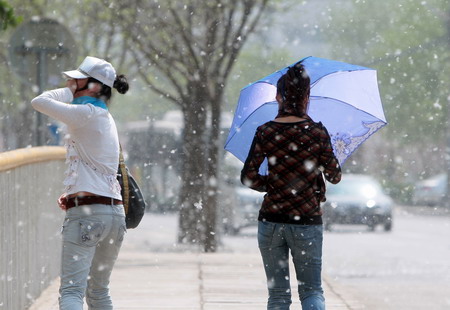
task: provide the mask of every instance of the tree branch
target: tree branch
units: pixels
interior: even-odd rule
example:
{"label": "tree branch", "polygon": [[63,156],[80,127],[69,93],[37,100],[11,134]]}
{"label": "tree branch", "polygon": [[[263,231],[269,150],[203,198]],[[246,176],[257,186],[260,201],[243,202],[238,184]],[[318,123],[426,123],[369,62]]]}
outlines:
{"label": "tree branch", "polygon": [[[145,82],[149,84],[155,92],[164,96],[170,99],[178,105],[182,107],[187,104],[188,100],[187,101],[188,95],[184,93],[183,87],[175,78],[170,72],[170,67],[162,65],[162,62],[151,63],[169,80],[176,91],[178,96],[172,93],[172,94],[165,88],[166,90],[159,86],[157,86],[155,82],[149,79],[147,73],[149,72],[143,68],[146,66],[141,62],[139,56],[135,50],[132,51],[133,56],[138,65],[138,71],[143,78],[144,78]],[[147,57],[144,53],[144,57],[147,59],[148,55]]]}
{"label": "tree branch", "polygon": [[233,37],[234,39],[233,44],[231,44],[231,52],[224,55],[228,55],[228,61],[226,61],[225,68],[224,66],[223,71],[218,68],[218,72],[221,72],[221,76],[223,80],[226,80],[230,73],[235,60],[241,49],[244,44],[248,38],[249,34],[253,32],[254,29],[258,23],[267,5],[268,0],[262,0],[262,2],[257,13],[250,26],[248,27],[246,32],[242,31],[245,29],[248,19],[248,17],[254,3],[253,1],[249,1],[244,4],[249,6],[247,6],[237,32]]}
{"label": "tree branch", "polygon": [[[224,34],[222,44],[222,52],[225,56],[225,53],[228,49],[228,45],[232,44],[228,42],[228,38],[230,37],[230,33],[232,30],[233,23],[236,5],[236,0],[234,0],[232,4],[230,6],[230,10],[228,15],[226,19],[228,21],[224,30]],[[224,14],[224,17],[226,17],[226,14]]]}
{"label": "tree branch", "polygon": [[[150,63],[158,68],[163,74],[170,80],[180,96],[184,96],[183,87],[177,81],[173,72],[173,68],[170,63],[170,61],[155,61]],[[138,48],[140,52],[144,55],[147,60],[150,61],[153,59],[152,55],[142,44],[141,40],[139,40],[133,36],[130,37],[134,42]],[[184,78],[187,79],[189,75],[183,75],[184,71],[180,69],[179,71]],[[134,50],[133,53],[137,53]]]}
{"label": "tree branch", "polygon": [[169,9],[176,23],[179,27],[178,29],[181,33],[181,37],[183,40],[196,67],[200,69],[200,64],[194,49],[191,43],[196,41],[194,39],[193,41],[193,36],[189,37],[181,20],[178,14],[172,6],[170,6]]}
{"label": "tree branch", "polygon": [[166,91],[161,88],[155,84],[152,80],[150,80],[146,73],[141,68],[143,67],[138,55],[137,55],[135,51],[131,51],[135,60],[138,64],[138,72],[141,77],[148,86],[156,93],[164,97],[178,105],[182,105],[178,99],[173,95],[171,94],[166,90]]}
{"label": "tree branch", "polygon": [[[132,16],[129,21],[124,21],[125,25],[124,30],[128,37],[131,38],[134,43],[139,46],[141,51],[145,52],[149,60],[155,58],[154,55],[157,55],[157,57],[163,59],[166,63],[170,63],[173,69],[182,75],[188,77],[192,76],[184,61],[183,53],[177,47],[176,42],[169,40],[159,40],[157,43],[156,36],[150,37],[146,40],[143,40],[141,35],[149,31],[142,28],[141,23],[137,22],[138,18],[137,16]],[[162,27],[164,28],[169,25],[163,24]]]}
{"label": "tree branch", "polygon": [[109,52],[111,49],[112,44],[114,37],[115,30],[115,26],[114,22],[112,18],[110,18],[109,23],[109,32],[106,37],[107,37],[107,41],[105,45],[104,52],[105,57],[108,59],[109,53]]}

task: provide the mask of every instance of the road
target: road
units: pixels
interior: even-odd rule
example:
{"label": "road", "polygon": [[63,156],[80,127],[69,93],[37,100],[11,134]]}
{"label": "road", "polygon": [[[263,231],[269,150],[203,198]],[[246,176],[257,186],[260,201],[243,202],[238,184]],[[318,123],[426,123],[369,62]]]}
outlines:
{"label": "road", "polygon": [[[422,309],[439,310],[450,309],[450,215],[426,215],[419,212],[410,212],[411,208],[402,207],[396,209],[392,233],[380,230],[371,233],[363,226],[336,226],[332,232],[326,232],[324,239],[324,275],[332,280],[337,285],[337,289],[348,299],[352,301],[351,305],[353,310],[409,310]],[[163,251],[174,252],[190,250],[176,243],[177,217],[173,215],[161,215],[149,214],[139,228],[128,232],[128,241],[125,246],[132,247],[146,248],[151,251]],[[220,251],[242,253],[257,252],[256,227],[249,227],[236,236],[224,236],[221,240]],[[150,240],[140,237],[140,229],[150,229],[154,237]]]}
{"label": "road", "polygon": [[403,310],[426,309],[439,310],[450,309],[450,217],[445,215],[437,216],[410,213],[407,208],[396,209],[393,231],[389,233],[380,230],[373,233],[367,231],[363,228],[354,228],[346,226],[326,234],[324,249],[324,272],[337,282],[347,292],[351,292],[363,307],[360,309],[375,310]]}

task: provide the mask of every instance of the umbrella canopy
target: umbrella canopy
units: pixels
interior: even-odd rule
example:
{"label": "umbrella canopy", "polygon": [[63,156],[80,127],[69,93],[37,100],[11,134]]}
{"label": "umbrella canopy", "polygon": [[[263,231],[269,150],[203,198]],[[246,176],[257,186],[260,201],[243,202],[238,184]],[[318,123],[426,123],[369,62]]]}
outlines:
{"label": "umbrella canopy", "polygon": [[[341,165],[357,148],[361,144],[380,128],[387,124],[382,105],[378,88],[376,71],[373,69],[341,62],[309,56],[301,60],[310,78],[311,84],[310,102],[307,113],[315,122],[322,122],[329,132],[334,152]],[[278,112],[278,104],[276,100],[276,86],[278,79],[289,69],[286,67],[242,89],[230,131],[224,148],[243,162],[247,157],[257,127],[275,118]],[[267,164],[262,165],[260,172],[267,171]]]}

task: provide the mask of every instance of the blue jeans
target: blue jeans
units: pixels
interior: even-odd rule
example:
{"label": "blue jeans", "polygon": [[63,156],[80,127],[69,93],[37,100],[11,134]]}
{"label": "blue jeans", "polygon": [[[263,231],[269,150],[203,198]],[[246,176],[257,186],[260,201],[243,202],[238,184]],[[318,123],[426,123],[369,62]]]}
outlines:
{"label": "blue jeans", "polygon": [[119,252],[126,230],[124,209],[122,205],[108,205],[97,204],[93,205],[78,206],[68,210],[63,226],[63,239],[60,292],[59,306],[61,310],[83,310],[83,299],[86,294],[86,301],[90,310],[112,310],[113,308],[108,286],[111,273]]}
{"label": "blue jeans", "polygon": [[291,252],[297,279],[299,296],[303,310],[325,310],[325,301],[321,284],[322,249],[323,235],[323,225],[306,225],[286,224],[263,221],[260,221],[258,225],[258,242],[264,266],[267,279],[269,296],[267,310],[282,310],[289,309],[292,302],[291,297],[289,266],[289,249]]}

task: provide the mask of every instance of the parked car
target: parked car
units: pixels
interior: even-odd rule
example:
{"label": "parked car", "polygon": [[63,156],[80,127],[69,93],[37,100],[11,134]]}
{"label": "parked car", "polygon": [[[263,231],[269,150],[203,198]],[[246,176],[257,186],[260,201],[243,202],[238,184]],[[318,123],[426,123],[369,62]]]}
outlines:
{"label": "parked car", "polygon": [[263,199],[265,193],[258,192],[239,184],[235,184],[227,191],[228,195],[222,199],[222,200],[219,204],[221,209],[220,212],[221,216],[220,220],[225,233],[232,234],[238,234],[242,228],[257,225],[258,221],[257,220],[259,212]]}
{"label": "parked car", "polygon": [[265,193],[256,191],[242,185],[240,179],[240,173],[243,163],[230,154],[226,152],[221,169],[221,175],[218,205],[218,226],[222,228],[225,233],[232,234],[238,234],[242,228],[255,225],[258,223],[257,219],[263,199]]}
{"label": "parked car", "polygon": [[258,221],[257,220],[258,216],[264,197],[265,193],[256,191],[246,187],[242,186],[237,188],[236,189],[236,197],[237,203],[235,211],[235,226],[234,228],[236,232],[245,227],[257,225]]}
{"label": "parked car", "polygon": [[424,180],[420,181],[416,183],[414,188],[412,200],[413,204],[417,205],[421,205],[434,206],[441,204],[446,195],[447,181],[447,176],[444,172],[443,174],[439,174]]}
{"label": "parked car", "polygon": [[344,175],[340,183],[335,185],[327,184],[327,201],[323,204],[325,229],[330,230],[332,225],[337,224],[360,224],[367,225],[370,230],[374,230],[377,225],[383,225],[384,231],[390,231],[392,228],[392,218],[393,200],[383,192],[382,188],[378,181],[371,176],[363,175]]}

